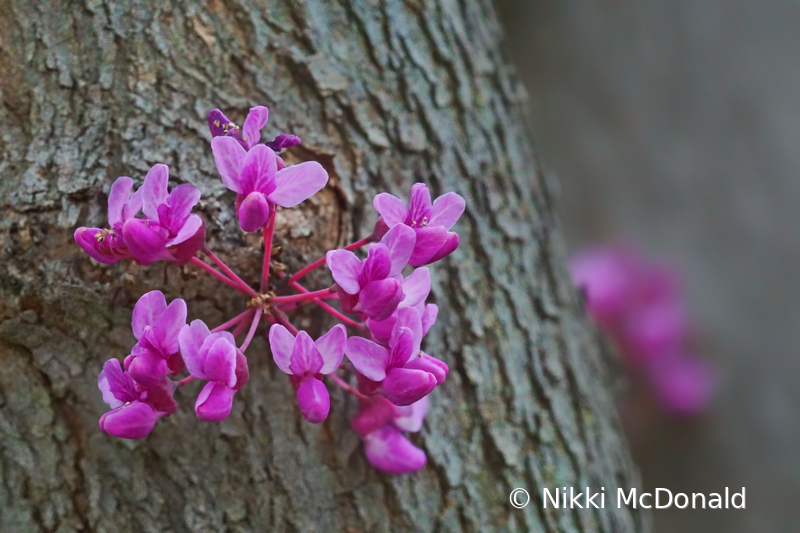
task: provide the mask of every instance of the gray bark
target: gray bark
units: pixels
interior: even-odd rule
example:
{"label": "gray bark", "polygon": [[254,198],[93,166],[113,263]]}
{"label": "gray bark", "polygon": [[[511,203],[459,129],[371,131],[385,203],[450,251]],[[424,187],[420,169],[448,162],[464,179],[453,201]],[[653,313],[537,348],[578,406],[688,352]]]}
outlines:
{"label": "gray bark", "polygon": [[[607,383],[612,379],[568,281],[561,235],[553,215],[551,193],[532,148],[523,115],[524,95],[504,57],[501,32],[489,2],[416,1],[371,3],[360,1],[245,2],[210,0],[202,6],[189,2],[35,2],[14,0],[0,3],[0,236],[0,531],[176,531],[637,531],[648,528],[644,517],[611,503],[617,488],[638,485]],[[134,342],[130,329],[131,308],[140,295],[155,288],[188,301],[191,317],[218,324],[246,303],[231,290],[188,266],[93,263],[71,240],[75,226],[105,226],[105,205],[110,184],[120,174],[140,180],[152,163],[168,163],[173,184],[191,182],[203,190],[200,213],[206,219],[210,245],[248,279],[258,280],[261,258],[260,237],[242,235],[232,213],[233,196],[219,181],[209,147],[204,113],[218,105],[239,123],[250,105],[269,105],[271,116],[266,135],[288,130],[302,137],[303,145],[291,151],[289,162],[318,159],[331,174],[331,185],[300,209],[278,212],[277,241],[291,270],[372,229],[371,196],[384,189],[403,196],[415,180],[423,180],[437,193],[454,189],[468,200],[460,226],[462,248],[434,268],[434,296],[442,311],[426,347],[452,367],[448,381],[432,395],[432,410],[415,442],[426,450],[430,464],[417,474],[393,477],[371,470],[349,425],[356,401],[332,389],[332,416],[318,427],[302,421],[288,380],[274,366],[262,336],[249,348],[250,382],[236,397],[233,415],[219,425],[199,422],[192,413],[197,384],[178,390],[179,412],[160,422],[147,440],[117,441],[98,430],[97,419],[105,410],[95,381],[104,359],[125,356]],[[606,487],[605,510],[542,511],[541,487]],[[523,511],[511,508],[507,495],[516,486],[528,489],[533,501]],[[301,325],[318,329],[320,315],[302,316]]]}

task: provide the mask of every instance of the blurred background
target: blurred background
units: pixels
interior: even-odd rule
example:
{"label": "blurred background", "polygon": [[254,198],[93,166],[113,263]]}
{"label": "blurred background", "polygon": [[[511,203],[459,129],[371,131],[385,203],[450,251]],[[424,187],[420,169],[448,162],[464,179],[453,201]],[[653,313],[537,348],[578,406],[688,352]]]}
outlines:
{"label": "blurred background", "polygon": [[529,89],[536,139],[546,165],[562,184],[558,209],[572,250],[594,243],[622,241],[640,248],[648,256],[676,266],[683,274],[696,346],[717,369],[716,395],[704,415],[689,421],[668,417],[634,394],[624,413],[630,439],[647,487],[665,487],[675,491],[719,492],[726,486],[747,489],[747,510],[654,510],[656,532],[796,532],[800,476],[800,153],[800,5],[797,1],[694,0],[538,1],[497,0],[515,61]]}

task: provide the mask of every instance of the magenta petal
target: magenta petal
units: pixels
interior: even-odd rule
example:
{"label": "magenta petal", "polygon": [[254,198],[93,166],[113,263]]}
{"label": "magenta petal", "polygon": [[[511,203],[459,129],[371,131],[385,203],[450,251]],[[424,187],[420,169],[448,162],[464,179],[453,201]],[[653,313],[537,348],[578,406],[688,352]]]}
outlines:
{"label": "magenta petal", "polygon": [[184,299],[176,298],[171,302],[160,316],[153,326],[153,330],[159,341],[160,347],[165,356],[175,353],[179,350],[179,341],[178,336],[181,329],[186,325],[187,311],[187,307]]}
{"label": "magenta petal", "polygon": [[413,342],[411,352],[407,358],[398,365],[394,366],[400,366],[412,356],[420,353],[420,348],[423,334],[421,318],[419,312],[414,307],[404,307],[399,309],[396,314],[397,318],[396,322],[391,333],[389,343],[394,346],[398,341],[399,335],[403,329],[409,329],[412,333]]}
{"label": "magenta petal", "polygon": [[123,210],[130,198],[130,192],[133,186],[133,180],[128,177],[119,177],[113,184],[110,191],[108,199],[108,221],[110,228],[124,222],[123,214]]}
{"label": "magenta petal", "polygon": [[422,353],[417,356],[412,358],[406,362],[404,368],[409,369],[421,370],[432,374],[436,379],[436,384],[441,385],[445,380],[449,371],[449,367],[443,362],[427,354]]}
{"label": "magenta petal", "polygon": [[269,218],[269,205],[265,196],[259,192],[252,192],[245,197],[240,206],[238,214],[240,225],[243,231],[248,232],[255,232],[262,228],[267,222]]}
{"label": "magenta petal", "polygon": [[105,432],[116,437],[130,439],[138,439],[143,438],[151,432],[155,424],[162,414],[155,410],[148,404],[137,401],[136,401],[104,414],[100,419],[99,424],[100,428]]}
{"label": "magenta petal", "polygon": [[128,374],[140,385],[144,387],[149,387],[158,383],[168,373],[167,361],[161,354],[152,352],[148,350],[144,350],[131,359],[128,368]]}
{"label": "magenta petal", "polygon": [[128,219],[123,226],[123,238],[130,251],[132,256],[137,263],[145,265],[164,259],[168,260],[173,259],[166,248],[166,244],[168,239],[165,231],[161,231],[161,228],[142,219]]}
{"label": "magenta petal", "polygon": [[201,195],[200,189],[191,184],[181,184],[174,188],[166,199],[166,203],[169,207],[173,221],[180,222],[190,215],[192,208],[199,202]]}
{"label": "magenta petal", "polygon": [[360,289],[358,280],[361,270],[361,262],[353,252],[343,249],[326,252],[326,263],[331,271],[333,277],[340,288],[349,294],[353,295],[358,293]]}
{"label": "magenta petal", "polygon": [[167,241],[167,246],[170,247],[181,244],[190,239],[197,234],[199,230],[204,229],[203,219],[196,215],[190,215],[178,229],[174,237]]}
{"label": "magenta petal", "polygon": [[389,230],[379,242],[386,246],[389,251],[391,262],[390,276],[394,276],[399,275],[404,267],[408,264],[413,252],[414,252],[416,239],[416,231],[405,225],[396,225]]}
{"label": "magenta petal", "polygon": [[363,311],[370,319],[379,320],[384,320],[390,316],[396,309],[403,297],[403,293],[402,284],[393,278],[369,282],[361,291],[359,300]]}
{"label": "magenta petal", "polygon": [[132,326],[134,337],[138,340],[142,340],[147,326],[151,327],[155,325],[157,320],[164,312],[167,308],[166,298],[161,291],[156,290],[143,294],[135,304],[132,316]]}
{"label": "magenta petal", "polygon": [[408,209],[405,203],[400,199],[388,193],[380,193],[373,198],[373,206],[383,219],[387,226],[391,227],[404,223],[408,213]]}
{"label": "magenta petal", "polygon": [[374,396],[368,401],[361,401],[359,407],[359,411],[351,420],[351,427],[362,436],[365,436],[376,431],[388,423],[394,420],[399,413],[399,408],[381,396]]}
{"label": "magenta petal", "polygon": [[118,359],[109,359],[105,364],[98,378],[98,386],[102,393],[104,401],[112,408],[117,407],[126,402],[135,401],[138,397],[134,384],[129,376],[123,372]]}
{"label": "magenta petal", "polygon": [[390,351],[390,355],[387,367],[402,367],[414,353],[414,334],[411,329],[404,327],[399,327],[397,335],[394,336]]}
{"label": "magenta petal", "polygon": [[424,302],[430,294],[431,282],[429,269],[424,267],[418,268],[402,281],[404,297],[402,303],[402,307],[415,307]]}
{"label": "magenta petal", "polygon": [[388,247],[381,244],[372,244],[368,250],[368,256],[362,264],[361,271],[358,280],[359,284],[363,287],[368,283],[375,280],[382,280],[388,277],[391,269],[391,261]]}
{"label": "magenta petal", "polygon": [[[265,142],[266,145],[277,153],[285,148],[289,148],[301,144],[301,139],[293,134],[280,133],[273,141]],[[282,168],[279,165],[279,169],[286,168],[284,164]]]}
{"label": "magenta petal", "polygon": [[275,179],[276,189],[268,195],[270,201],[287,208],[293,207],[311,197],[324,187],[328,180],[328,174],[320,164],[314,161],[310,161],[287,167],[277,172]]}
{"label": "magenta petal", "polygon": [[397,474],[414,472],[424,467],[427,460],[425,453],[414,445],[403,435],[391,426],[387,425],[370,435],[364,437],[365,454],[370,463],[377,469],[388,473]]}
{"label": "magenta petal", "polygon": [[235,393],[233,389],[222,383],[211,381],[207,383],[198,396],[195,407],[196,414],[199,419],[210,422],[215,422],[223,420],[230,415],[233,397]]}
{"label": "magenta petal", "polygon": [[346,341],[345,352],[348,358],[359,372],[369,379],[378,382],[383,380],[386,375],[386,368],[389,358],[389,351],[376,343],[360,337],[351,337]]}
{"label": "magenta petal", "polygon": [[424,419],[429,409],[429,395],[408,406],[397,408],[401,415],[393,419],[393,424],[401,430],[411,432],[419,432],[422,428]]}
{"label": "magenta petal", "polygon": [[307,376],[302,379],[298,388],[296,397],[298,405],[304,418],[309,422],[314,423],[320,423],[327,418],[330,408],[330,403],[329,394],[324,384],[318,379],[313,376]]}
{"label": "magenta petal", "polygon": [[144,391],[140,400],[145,402],[163,415],[167,416],[173,413],[177,410],[177,402],[173,399],[174,392],[178,385],[178,381],[172,381],[165,376],[159,382],[154,385],[149,387]]}
{"label": "magenta petal", "polygon": [[421,317],[422,332],[423,336],[427,334],[431,327],[435,324],[438,314],[438,306],[434,304],[427,304]]}
{"label": "magenta petal", "polygon": [[209,348],[203,367],[204,372],[208,379],[217,382],[223,383],[232,388],[236,383],[237,348],[226,338],[217,338]]}
{"label": "magenta petal", "polygon": [[236,382],[233,388],[236,392],[237,391],[244,387],[249,379],[249,370],[246,358],[242,352],[237,349],[236,366],[235,370]]}
{"label": "magenta petal", "polygon": [[[198,215],[190,215],[186,223],[181,229],[177,236],[167,243],[174,262],[179,265],[184,265],[192,260],[205,243],[205,226],[203,221]],[[183,241],[185,235],[195,230],[193,234]]]}
{"label": "magenta petal", "polygon": [[432,227],[427,227],[416,229],[416,240],[413,252],[408,261],[412,266],[420,266],[428,263],[433,256],[438,252],[447,241],[449,233],[444,227]]}
{"label": "magenta petal", "polygon": [[206,354],[202,352],[202,347],[205,340],[210,335],[210,331],[202,320],[194,320],[190,324],[183,327],[179,333],[179,339],[180,351],[189,373],[197,378],[206,379],[204,370],[205,356]]}
{"label": "magenta petal", "polygon": [[260,192],[267,195],[275,189],[275,177],[277,170],[277,162],[275,153],[269,148],[262,144],[254,146],[247,154],[242,167],[240,183],[242,194],[247,195],[253,192]]}
{"label": "magenta petal", "polygon": [[386,376],[383,380],[381,392],[389,401],[396,405],[401,406],[409,405],[419,400],[428,394],[436,387],[437,383],[435,376],[428,372],[416,369],[402,368],[392,368],[387,371]]}
{"label": "magenta petal", "polygon": [[74,239],[78,245],[94,259],[105,264],[113,264],[119,261],[121,257],[112,257],[101,252],[98,240],[96,235],[104,233],[102,229],[96,228],[79,227],[74,233]]}
{"label": "magenta petal", "polygon": [[397,321],[397,313],[394,313],[386,319],[381,321],[372,320],[368,320],[367,324],[373,340],[380,344],[388,344],[395,324]]}
{"label": "magenta petal", "polygon": [[241,173],[246,153],[245,150],[234,137],[220,136],[212,139],[211,144],[212,150],[217,168],[226,187],[233,191],[241,194],[242,190],[240,182]]}
{"label": "magenta petal", "polygon": [[151,220],[158,220],[158,206],[164,204],[168,196],[168,189],[169,169],[167,165],[161,164],[156,164],[148,171],[141,189],[142,191],[142,210],[145,216]]}
{"label": "magenta petal", "polygon": [[274,360],[280,370],[287,374],[292,374],[290,367],[293,348],[295,341],[295,337],[282,324],[273,324],[270,329],[269,334],[269,342]]}
{"label": "magenta petal", "polygon": [[452,191],[437,198],[434,202],[431,211],[431,217],[428,222],[428,226],[441,226],[448,230],[454,225],[463,213],[465,209],[465,200],[459,195]]}
{"label": "magenta petal", "polygon": [[425,184],[421,183],[416,183],[411,187],[409,206],[409,213],[406,223],[416,227],[424,227],[431,218],[431,195],[429,190]]}
{"label": "magenta petal", "polygon": [[323,366],[324,362],[321,355],[313,341],[306,331],[300,330],[297,334],[294,344],[291,357],[290,368],[291,372],[297,376],[302,376],[307,373],[312,374],[318,373]]}
{"label": "magenta petal", "polygon": [[347,337],[346,329],[343,324],[338,324],[332,328],[327,333],[316,340],[315,344],[324,362],[323,366],[318,372],[326,375],[335,371],[339,366],[344,355],[344,348]]}
{"label": "magenta petal", "polygon": [[426,263],[427,264],[433,263],[450,254],[458,248],[460,243],[460,237],[454,232],[450,232],[446,241],[444,244]]}
{"label": "magenta petal", "polygon": [[676,414],[686,416],[695,416],[704,410],[712,399],[714,386],[714,378],[712,370],[704,361],[686,356],[681,356],[676,358],[659,362],[651,371],[658,400],[665,409]]}
{"label": "magenta petal", "polygon": [[263,106],[258,106],[251,108],[244,122],[242,130],[242,140],[246,142],[248,147],[254,147],[260,140],[261,136],[260,132],[266,124],[268,120],[269,113],[267,108]]}

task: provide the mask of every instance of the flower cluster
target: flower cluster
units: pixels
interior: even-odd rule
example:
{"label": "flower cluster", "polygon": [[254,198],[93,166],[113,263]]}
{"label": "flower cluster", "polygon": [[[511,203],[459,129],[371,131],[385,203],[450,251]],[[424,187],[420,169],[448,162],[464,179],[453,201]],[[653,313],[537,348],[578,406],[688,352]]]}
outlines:
{"label": "flower cluster", "polygon": [[[245,353],[263,320],[269,323],[268,340],[274,362],[293,385],[300,414],[310,423],[322,423],[330,412],[330,398],[326,383],[333,383],[358,398],[359,410],[350,423],[362,438],[367,459],[375,468],[392,473],[414,472],[426,464],[426,456],[405,434],[420,431],[429,405],[428,395],[447,379],[448,365],[421,350],[423,338],[437,320],[438,306],[426,303],[432,286],[428,265],[457,250],[460,240],[451,230],[465,209],[464,199],[451,191],[432,201],[428,188],[419,182],[412,187],[409,204],[387,193],[377,194],[373,203],[379,216],[372,234],[341,249],[328,251],[323,257],[289,276],[272,257],[276,207],[292,208],[324,188],[329,178],[323,166],[313,161],[287,166],[277,152],[301,143],[297,136],[282,133],[271,142],[259,142],[269,114],[265,107],[252,107],[241,129],[216,108],[208,114],[212,153],[223,184],[237,194],[234,206],[241,229],[246,232],[263,231],[265,257],[258,291],[227,266],[205,243],[205,223],[192,210],[200,198],[200,190],[187,183],[168,189],[169,171],[166,165],[155,164],[134,193],[133,179],[121,176],[112,186],[108,199],[108,228],[77,228],[74,240],[93,258],[108,265],[127,258],[146,265],[161,260],[194,265],[244,295],[242,313],[212,329],[199,319],[187,324],[187,303],[178,298],[169,303],[159,290],[142,295],[133,310],[132,329],[137,342],[123,362],[111,358],[100,373],[97,385],[111,410],[100,418],[100,428],[108,434],[133,440],[149,435],[158,420],[176,411],[175,390],[197,379],[206,382],[196,398],[195,413],[201,420],[215,422],[230,416],[235,393],[247,384],[249,373]],[[288,313],[305,304],[316,304],[341,322],[317,338],[292,326]],[[300,284],[301,277],[327,264],[335,284],[312,292]],[[367,246],[363,259],[353,252]],[[237,337],[247,330],[244,340],[237,345]],[[340,310],[327,302],[339,300]]]}
{"label": "flower cluster", "polygon": [[693,415],[703,410],[711,399],[713,386],[712,372],[708,365],[691,351],[688,345],[689,323],[688,314],[679,281],[673,272],[661,265],[649,262],[632,250],[620,247],[592,247],[580,251],[571,258],[570,266],[574,283],[584,292],[587,311],[600,326],[610,334],[620,348],[632,373],[644,376],[649,380],[660,403],[668,412],[681,415]]}

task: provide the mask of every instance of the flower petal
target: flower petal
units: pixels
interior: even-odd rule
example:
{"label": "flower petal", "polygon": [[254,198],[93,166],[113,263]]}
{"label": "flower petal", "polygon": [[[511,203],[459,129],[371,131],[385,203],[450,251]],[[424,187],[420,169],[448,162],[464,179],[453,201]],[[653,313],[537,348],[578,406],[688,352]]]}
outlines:
{"label": "flower petal", "polygon": [[238,217],[242,230],[246,232],[255,232],[262,228],[268,222],[269,216],[269,205],[266,197],[261,192],[251,192],[242,202],[239,209]]}
{"label": "flower petal", "polygon": [[155,385],[165,377],[168,371],[167,361],[160,353],[151,351],[146,349],[141,351],[132,358],[127,369],[130,376],[140,385],[144,387],[150,387]]}
{"label": "flower petal", "polygon": [[148,404],[141,402],[137,400],[105,414],[100,418],[99,425],[102,430],[109,434],[120,438],[131,439],[138,439],[146,437],[152,430],[155,424],[162,415]]}
{"label": "flower petal", "polygon": [[161,164],[155,164],[148,172],[142,186],[142,210],[146,217],[151,220],[158,220],[158,206],[165,203],[168,196],[168,189],[169,169],[167,165]]}
{"label": "flower petal", "polygon": [[414,307],[424,302],[430,294],[431,282],[429,269],[424,267],[416,270],[402,281],[404,297],[401,303],[402,307]]}
{"label": "flower petal", "polygon": [[[134,384],[129,376],[123,372],[118,359],[109,359],[104,365],[98,379],[98,386],[103,394],[104,401],[111,407],[117,407],[108,400],[114,399],[119,405],[136,400],[138,397]],[[111,395],[107,396],[106,391]]]}
{"label": "flower petal", "polygon": [[130,192],[133,186],[133,180],[128,177],[119,177],[113,184],[110,191],[108,199],[108,221],[110,228],[118,224],[124,222],[123,215],[123,210],[130,198]]}
{"label": "flower petal", "polygon": [[450,232],[446,241],[442,247],[430,258],[426,262],[425,264],[431,264],[450,254],[458,248],[460,243],[460,238],[456,232]]}
{"label": "flower petal", "polygon": [[427,334],[431,327],[435,324],[438,314],[438,306],[434,304],[427,304],[421,317],[422,332],[423,336]]}
{"label": "flower petal", "polygon": [[373,198],[373,206],[383,219],[386,224],[391,227],[404,223],[408,214],[408,209],[405,203],[400,199],[388,193],[380,193]]}
{"label": "flower petal", "polygon": [[385,379],[382,382],[382,387],[381,392],[389,401],[398,406],[402,406],[409,405],[419,400],[428,394],[436,387],[437,383],[435,376],[428,372],[421,370],[405,368],[392,368],[387,371]]}
{"label": "flower petal", "polygon": [[351,427],[362,436],[365,436],[376,431],[393,420],[400,414],[400,409],[381,396],[374,396],[368,401],[359,402],[359,412],[351,420]]}
{"label": "flower petal", "polygon": [[424,467],[427,460],[425,453],[414,445],[396,429],[388,425],[369,435],[364,438],[365,453],[370,464],[377,469],[388,473],[397,474],[414,472]]}
{"label": "flower petal", "polygon": [[416,239],[416,231],[405,225],[396,225],[389,230],[379,242],[388,248],[391,260],[391,265],[390,276],[399,275],[408,262],[414,252]]}
{"label": "flower petal", "polygon": [[241,146],[237,140],[231,137],[223,136],[212,138],[211,144],[212,150],[217,168],[226,187],[233,191],[241,194],[242,190],[240,182],[242,168],[246,153],[245,149]]}
{"label": "flower petal", "polygon": [[190,374],[200,379],[206,379],[204,370],[205,356],[206,354],[202,352],[202,346],[206,338],[210,336],[210,331],[204,322],[198,319],[183,327],[179,334],[179,341],[181,354],[183,359]]}
{"label": "flower petal", "polygon": [[393,336],[393,341],[390,350],[390,354],[388,363],[388,367],[392,368],[401,367],[405,364],[414,353],[414,343],[415,341],[414,334],[410,328],[404,327],[399,327],[397,335]]}
{"label": "flower petal", "polygon": [[346,341],[345,352],[348,358],[353,364],[357,371],[369,379],[375,381],[382,381],[386,375],[386,368],[389,357],[389,352],[381,346],[369,340],[359,337],[351,337]]}
{"label": "flower petal", "polygon": [[362,268],[361,262],[353,252],[342,249],[330,251],[326,254],[326,263],[331,271],[333,277],[339,287],[349,294],[354,295],[358,293],[360,289],[358,279]]}
{"label": "flower petal", "polygon": [[[190,214],[192,209],[199,201],[201,196],[201,192],[199,188],[191,184],[186,183],[177,186],[172,190],[167,198],[166,202],[169,207],[173,224],[181,224]],[[170,229],[176,232],[177,228],[171,227]]]}
{"label": "flower petal", "polygon": [[447,230],[443,227],[425,227],[416,230],[416,239],[413,252],[407,262],[413,266],[420,266],[428,263],[433,256],[442,248],[447,241],[449,234]]}
{"label": "flower petal", "polygon": [[453,192],[449,192],[437,198],[434,202],[431,211],[431,217],[428,223],[428,227],[435,226],[441,226],[449,230],[458,220],[465,210],[465,200],[459,195]]}
{"label": "flower petal", "polygon": [[179,341],[178,336],[181,329],[186,324],[187,312],[187,307],[185,301],[180,298],[175,298],[167,307],[152,327],[159,341],[162,350],[165,357],[179,351]]}
{"label": "flower petal", "polygon": [[213,138],[214,137],[222,136],[227,134],[227,128],[222,127],[232,123],[228,117],[219,109],[212,109],[209,113],[207,118],[209,129]]}
{"label": "flower petal", "polygon": [[394,346],[402,329],[407,329],[411,331],[413,340],[412,349],[408,357],[396,366],[401,366],[410,358],[420,353],[420,348],[423,335],[421,318],[419,312],[414,307],[406,307],[398,309],[396,322],[392,330],[389,343]]}
{"label": "flower petal", "polygon": [[246,155],[242,166],[240,184],[242,194],[247,195],[255,191],[268,195],[275,189],[275,178],[277,170],[277,161],[275,153],[269,148],[262,143],[253,147]]}
{"label": "flower petal", "polygon": [[243,140],[247,143],[248,147],[253,147],[260,141],[261,135],[260,131],[264,128],[268,120],[269,113],[267,108],[263,106],[258,106],[251,108],[244,122],[242,130]]}
{"label": "flower petal", "polygon": [[282,324],[273,324],[270,329],[269,334],[269,341],[274,360],[280,370],[287,374],[292,374],[290,367],[293,348],[295,341],[295,337]]}
{"label": "flower petal", "polygon": [[166,298],[161,291],[156,290],[146,293],[140,297],[134,307],[132,318],[132,327],[134,336],[138,341],[143,339],[146,326],[154,326],[157,320],[164,312],[167,308]]}
{"label": "flower petal", "polygon": [[339,367],[344,355],[344,348],[347,337],[346,329],[343,324],[338,324],[332,328],[327,333],[316,340],[315,344],[324,362],[323,366],[318,372],[322,374],[329,374],[335,371]]}
{"label": "flower petal", "polygon": [[322,357],[313,341],[306,331],[301,330],[297,334],[294,344],[291,357],[290,369],[293,374],[297,376],[302,376],[307,373],[314,374],[318,373],[324,364]]}
{"label": "flower petal", "polygon": [[133,258],[139,264],[147,265],[159,260],[171,260],[172,257],[167,248],[168,233],[155,224],[150,224],[147,220],[131,218],[127,220],[123,226],[123,238],[125,243],[128,247]]}
{"label": "flower petal", "polygon": [[316,161],[310,161],[287,167],[277,172],[275,179],[276,188],[268,196],[270,201],[287,208],[293,207],[311,197],[324,187],[328,180],[328,175],[324,168]]}
{"label": "flower petal", "polygon": [[232,402],[235,391],[223,383],[211,381],[210,380],[201,391],[196,401],[195,410],[197,417],[202,420],[212,422],[221,421],[231,414]]}
{"label": "flower petal", "polygon": [[360,290],[359,301],[363,311],[370,319],[379,320],[384,320],[390,316],[396,309],[398,305],[403,298],[403,288],[401,283],[391,277],[383,280],[373,281]]}
{"label": "flower petal", "polygon": [[416,183],[411,187],[408,219],[406,223],[414,227],[419,227],[424,226],[426,221],[431,219],[431,195],[429,190],[425,184],[421,183]]}
{"label": "flower petal", "polygon": [[449,372],[449,368],[447,364],[427,354],[422,353],[417,356],[412,357],[405,365],[404,368],[411,369],[422,370],[431,374],[436,378],[437,385],[443,384]]}
{"label": "flower petal", "polygon": [[298,388],[296,396],[297,402],[303,416],[308,422],[315,423],[320,423],[327,418],[330,408],[330,400],[328,391],[324,384],[319,379],[309,375],[302,379]]}
{"label": "flower petal", "polygon": [[226,338],[218,338],[209,349],[204,364],[204,372],[209,380],[223,383],[232,388],[236,383],[236,369],[237,351],[235,346]]}
{"label": "flower petal", "polygon": [[105,264],[114,264],[120,260],[123,256],[115,257],[107,255],[101,250],[97,235],[102,234],[104,230],[97,228],[93,228],[79,227],[74,233],[74,239],[79,246],[94,259]]}
{"label": "flower petal", "polygon": [[416,402],[403,408],[398,409],[403,414],[393,420],[394,425],[403,431],[414,432],[419,432],[422,428],[424,419],[429,409],[429,396],[426,396]]}
{"label": "flower petal", "polygon": [[392,266],[391,262],[389,249],[382,244],[378,243],[369,247],[367,257],[361,266],[361,270],[358,281],[362,287],[372,281],[384,279],[388,277]]}

